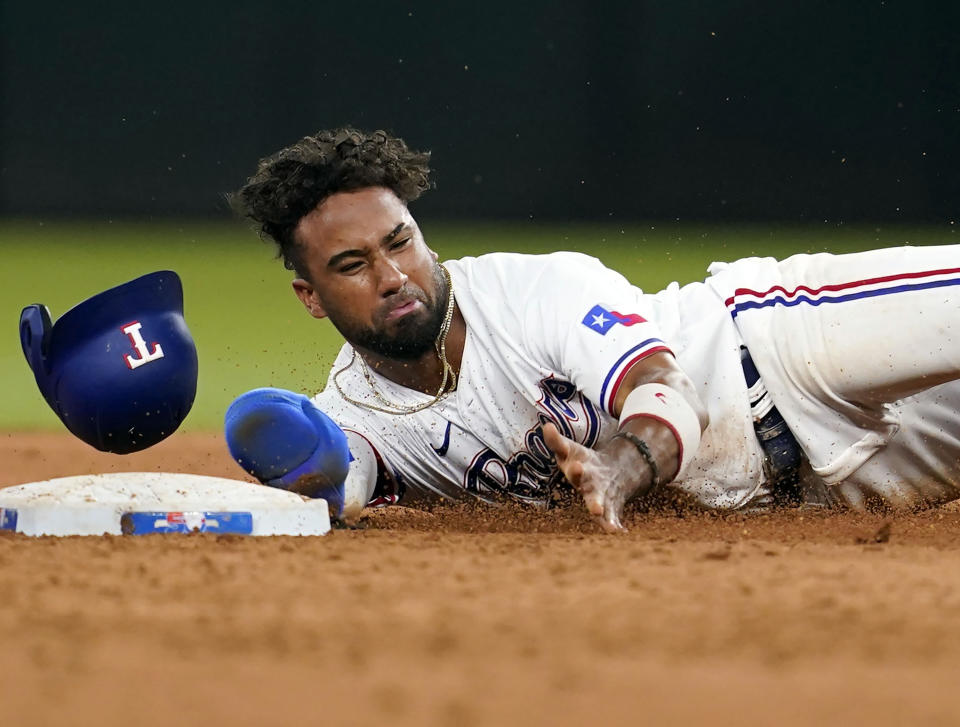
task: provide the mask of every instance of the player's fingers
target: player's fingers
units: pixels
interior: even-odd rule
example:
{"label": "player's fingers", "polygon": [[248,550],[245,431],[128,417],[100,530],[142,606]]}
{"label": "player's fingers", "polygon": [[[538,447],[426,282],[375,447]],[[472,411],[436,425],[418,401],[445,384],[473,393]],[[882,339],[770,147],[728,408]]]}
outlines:
{"label": "player's fingers", "polygon": [[563,462],[569,457],[571,441],[562,435],[553,423],[546,423],[543,428],[544,441],[548,447],[554,454],[559,464],[562,466]]}
{"label": "player's fingers", "polygon": [[584,476],[584,467],[582,462],[576,459],[558,460],[558,468],[568,483],[578,490],[583,491],[585,477]]}
{"label": "player's fingers", "polygon": [[601,524],[607,532],[616,533],[624,533],[628,531],[622,524],[620,519],[619,508],[613,503],[608,502],[604,508]]}
{"label": "player's fingers", "polygon": [[603,524],[604,506],[602,495],[598,492],[591,490],[592,491],[583,493],[583,499],[585,507],[589,513],[601,519],[601,524]]}
{"label": "player's fingers", "polygon": [[568,482],[575,487],[582,489],[585,485],[589,487],[589,482],[584,479],[584,467],[582,462],[576,460],[568,462],[561,468]]}

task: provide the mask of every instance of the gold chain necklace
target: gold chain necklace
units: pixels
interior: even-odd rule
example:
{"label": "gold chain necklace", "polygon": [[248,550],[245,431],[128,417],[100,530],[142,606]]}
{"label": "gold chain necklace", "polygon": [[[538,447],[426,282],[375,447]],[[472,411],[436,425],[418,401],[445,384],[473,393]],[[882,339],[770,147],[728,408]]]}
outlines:
{"label": "gold chain necklace", "polygon": [[453,318],[455,303],[452,279],[446,268],[441,263],[440,267],[444,275],[448,289],[448,299],[446,313],[439,333],[434,346],[442,366],[443,376],[439,389],[430,401],[415,405],[398,404],[387,400],[378,389],[364,360],[360,357],[361,370],[374,396],[383,406],[379,406],[359,401],[347,395],[339,383],[339,376],[352,366],[357,359],[357,353],[355,348],[349,362],[334,374],[333,381],[338,392],[346,401],[359,407],[378,412],[395,415],[409,415],[426,409],[437,403],[456,387],[456,375],[446,357],[446,340]]}

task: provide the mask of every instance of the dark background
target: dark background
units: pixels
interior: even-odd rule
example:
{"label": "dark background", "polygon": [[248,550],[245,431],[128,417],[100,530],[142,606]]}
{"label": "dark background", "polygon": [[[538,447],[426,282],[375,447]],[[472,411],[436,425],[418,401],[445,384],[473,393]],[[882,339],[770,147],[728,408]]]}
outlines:
{"label": "dark background", "polygon": [[228,214],[221,195],[242,183],[260,157],[322,127],[344,124],[392,130],[417,147],[433,149],[437,188],[418,203],[418,212],[453,218],[628,220],[663,219],[946,222],[956,217],[960,200],[960,18],[957,2],[868,1],[568,2],[547,1],[467,3],[341,2],[198,2],[188,4],[4,2],[1,9],[0,214],[7,216],[216,216]]}

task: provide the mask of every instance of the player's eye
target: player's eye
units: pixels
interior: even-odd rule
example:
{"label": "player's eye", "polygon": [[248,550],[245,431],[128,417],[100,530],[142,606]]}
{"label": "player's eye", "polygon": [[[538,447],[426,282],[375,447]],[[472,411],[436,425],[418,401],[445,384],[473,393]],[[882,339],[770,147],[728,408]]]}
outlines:
{"label": "player's eye", "polygon": [[349,274],[359,271],[362,268],[363,264],[361,261],[353,261],[355,262],[348,263],[340,267],[339,270],[340,273]]}
{"label": "player's eye", "polygon": [[397,240],[390,245],[390,250],[397,250],[402,248],[406,246],[410,242],[411,238],[408,237],[401,240]]}

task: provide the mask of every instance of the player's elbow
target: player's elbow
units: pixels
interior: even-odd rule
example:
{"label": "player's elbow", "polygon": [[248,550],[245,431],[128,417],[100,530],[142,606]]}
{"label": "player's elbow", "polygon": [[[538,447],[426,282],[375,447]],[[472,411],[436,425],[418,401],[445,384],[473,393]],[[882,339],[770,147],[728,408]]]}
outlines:
{"label": "player's elbow", "polygon": [[682,370],[676,369],[665,373],[657,382],[670,387],[680,393],[696,415],[699,422],[701,434],[711,422],[708,410],[698,393],[691,379]]}

